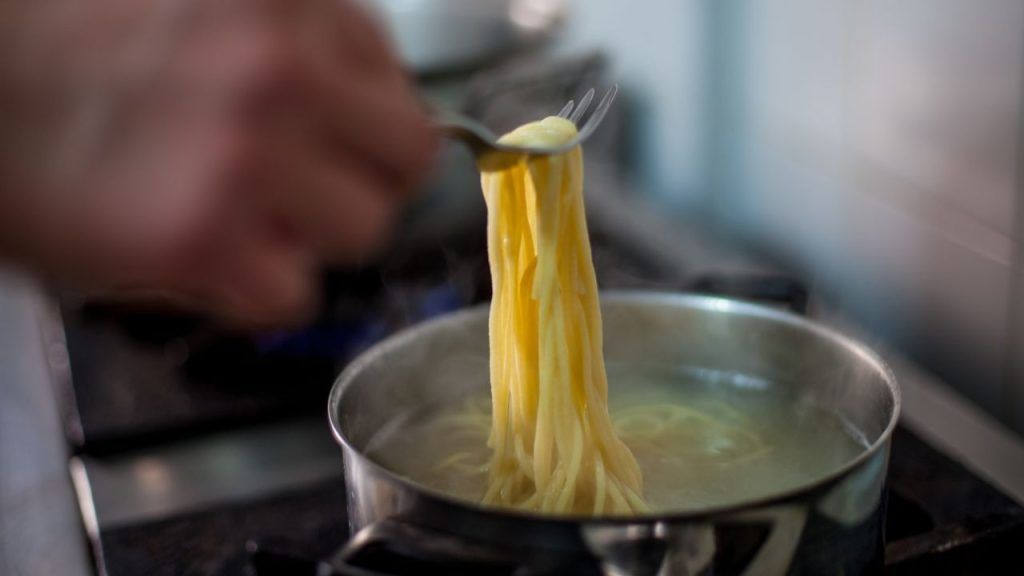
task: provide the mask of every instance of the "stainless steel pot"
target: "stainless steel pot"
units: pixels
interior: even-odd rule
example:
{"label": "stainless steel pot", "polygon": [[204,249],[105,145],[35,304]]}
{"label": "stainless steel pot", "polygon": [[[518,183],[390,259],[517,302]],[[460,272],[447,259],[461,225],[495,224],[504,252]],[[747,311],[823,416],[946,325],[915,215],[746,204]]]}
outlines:
{"label": "stainless steel pot", "polygon": [[397,416],[424,405],[460,398],[488,387],[486,306],[463,311],[405,330],[371,349],[349,366],[336,381],[329,400],[330,425],[344,452],[350,524],[356,536],[334,562],[342,572],[370,557],[370,564],[412,567],[412,573],[565,574],[858,574],[881,569],[883,545],[884,488],[891,435],[899,414],[900,396],[893,374],[876,355],[861,344],[806,319],[770,308],[714,297],[649,293],[624,293],[603,297],[606,362],[622,366],[659,364],[700,367],[738,375],[753,375],[790,388],[796,402],[809,402],[833,411],[864,436],[871,447],[826,477],[787,492],[697,512],[660,514],[629,518],[563,518],[487,508],[430,491],[396,475],[367,458],[363,452],[371,438]]}

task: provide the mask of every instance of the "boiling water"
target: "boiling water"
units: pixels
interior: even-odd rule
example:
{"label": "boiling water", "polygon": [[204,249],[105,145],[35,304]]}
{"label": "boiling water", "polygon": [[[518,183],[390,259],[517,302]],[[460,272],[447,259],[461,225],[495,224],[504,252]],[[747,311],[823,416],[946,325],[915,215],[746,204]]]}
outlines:
{"label": "boiling water", "polygon": [[[863,436],[832,413],[797,398],[789,388],[744,375],[689,368],[681,370],[623,368],[609,365],[610,407],[617,431],[636,456],[644,476],[644,498],[653,511],[689,511],[764,497],[803,485],[829,474],[867,448]],[[485,492],[490,451],[486,444],[489,428],[489,394],[485,389],[477,395],[405,414],[373,438],[365,452],[377,463],[424,486],[463,499],[478,502]]]}

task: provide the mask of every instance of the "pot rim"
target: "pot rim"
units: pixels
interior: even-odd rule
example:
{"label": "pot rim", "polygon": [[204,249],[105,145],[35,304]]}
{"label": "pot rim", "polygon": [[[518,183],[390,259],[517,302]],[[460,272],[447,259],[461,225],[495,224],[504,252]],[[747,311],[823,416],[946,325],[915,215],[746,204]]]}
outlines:
{"label": "pot rim", "polygon": [[341,431],[338,408],[347,389],[365,368],[386,353],[428,333],[459,322],[465,317],[479,314],[491,306],[488,302],[449,313],[399,331],[367,349],[344,369],[333,384],[328,401],[328,418],[333,438],[364,465],[391,481],[430,499],[468,511],[513,519],[548,522],[559,524],[597,523],[618,525],[657,522],[690,522],[710,517],[726,516],[787,503],[836,483],[863,465],[888,445],[899,419],[902,402],[902,395],[893,371],[875,352],[859,341],[821,324],[788,311],[740,300],[699,294],[642,290],[602,291],[601,302],[623,302],[656,303],[758,317],[780,322],[811,332],[848,350],[873,367],[882,375],[893,400],[892,413],[885,428],[868,448],[833,471],[811,482],[765,496],[696,509],[676,512],[668,511],[630,515],[593,516],[577,514],[555,515],[503,507],[489,506],[458,498],[419,484],[392,471],[369,458],[353,445]]}

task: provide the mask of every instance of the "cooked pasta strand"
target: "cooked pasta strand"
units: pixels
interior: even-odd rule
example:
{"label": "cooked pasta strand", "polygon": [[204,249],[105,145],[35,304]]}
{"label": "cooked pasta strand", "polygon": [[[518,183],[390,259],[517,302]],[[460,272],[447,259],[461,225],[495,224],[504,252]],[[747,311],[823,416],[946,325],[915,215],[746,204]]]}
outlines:
{"label": "cooked pasta strand", "polygon": [[[493,289],[490,322],[492,424],[489,442],[493,452],[484,503],[523,507],[552,513],[625,514],[645,510],[640,469],[632,454],[618,437],[609,416],[597,286],[587,233],[582,190],[582,153],[578,147],[562,155],[531,158],[504,170],[482,174],[482,186],[488,210],[488,246]],[[569,120],[552,117],[523,126],[501,138],[512,144],[558,144],[572,139],[577,131]]]}

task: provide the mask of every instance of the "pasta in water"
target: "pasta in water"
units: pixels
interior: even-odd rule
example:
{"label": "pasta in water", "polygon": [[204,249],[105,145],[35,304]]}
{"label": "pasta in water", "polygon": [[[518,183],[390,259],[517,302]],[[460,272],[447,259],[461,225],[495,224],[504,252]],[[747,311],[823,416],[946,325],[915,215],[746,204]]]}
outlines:
{"label": "pasta in water", "polygon": [[[488,210],[488,245],[493,291],[490,315],[491,430],[488,443],[492,451],[484,503],[517,507],[549,513],[626,514],[646,510],[641,472],[634,456],[617,435],[609,414],[607,380],[602,352],[602,330],[597,286],[586,225],[582,189],[582,153],[579,146],[562,155],[530,158],[503,170],[482,173],[482,186]],[[522,126],[500,138],[503,143],[544,147],[566,143],[577,135],[573,122],[555,116]]]}
{"label": "pasta in water", "polygon": [[[404,414],[371,441],[366,454],[383,466],[423,486],[449,496],[498,507],[524,509],[548,514],[623,515],[651,512],[700,510],[777,493],[832,471],[866,447],[849,433],[845,423],[827,411],[804,405],[795,410],[786,386],[738,384],[750,379],[706,367],[656,363],[614,362],[607,367],[617,385],[610,391],[603,354],[602,321],[583,205],[581,150],[577,147],[561,156],[531,158],[499,171],[484,171],[481,184],[488,209],[488,245],[493,291],[490,313],[490,396],[482,389]],[[502,142],[524,145],[559,145],[577,134],[571,121],[548,117],[504,135]]]}
{"label": "pasta in water", "polygon": [[[367,452],[385,466],[425,486],[453,496],[499,507],[525,509],[548,514],[615,515],[702,509],[795,486],[844,462],[863,447],[851,440],[839,420],[824,412],[806,409],[793,413],[780,388],[730,387],[704,367],[692,373],[676,365],[611,365],[616,381],[629,384],[610,391],[603,354],[602,321],[583,204],[581,151],[578,147],[560,156],[532,158],[498,171],[484,171],[481,184],[488,209],[488,245],[493,291],[490,313],[490,399],[482,392],[402,417],[402,425],[382,434]],[[522,145],[559,145],[572,139],[577,132],[570,120],[548,118],[523,126],[501,138],[503,142]]]}

